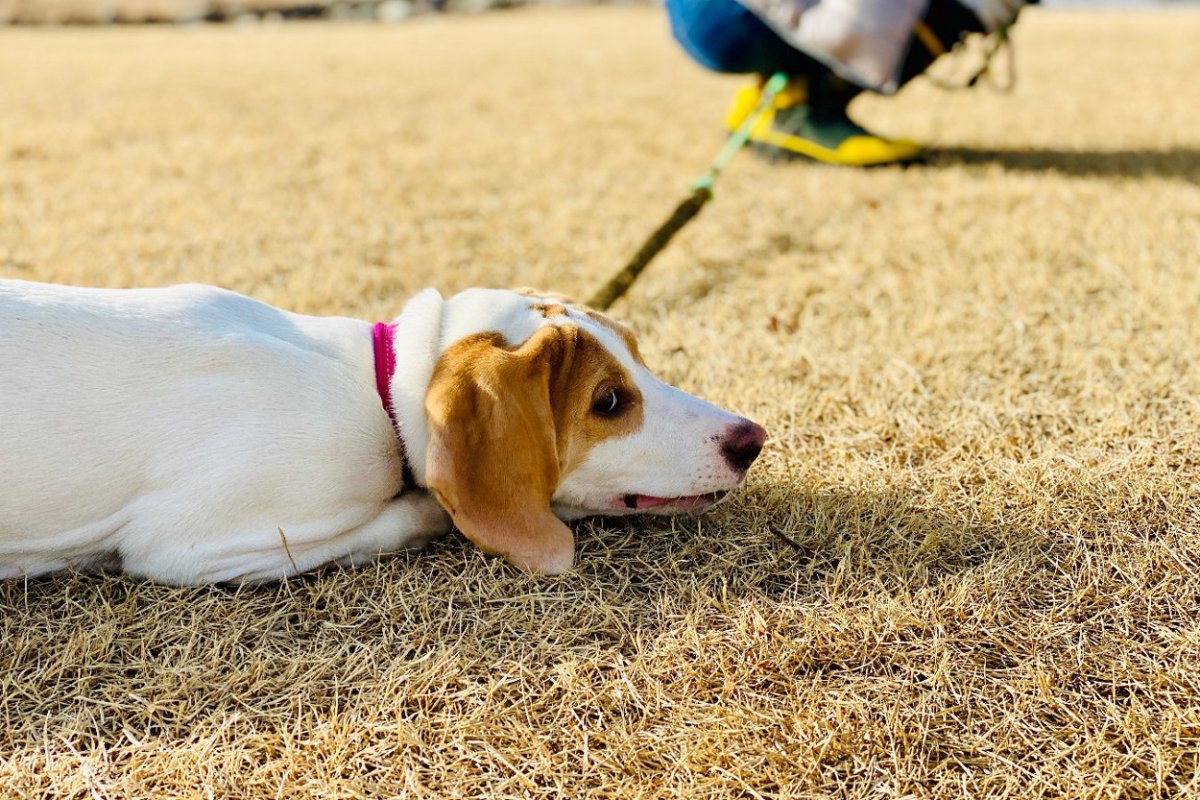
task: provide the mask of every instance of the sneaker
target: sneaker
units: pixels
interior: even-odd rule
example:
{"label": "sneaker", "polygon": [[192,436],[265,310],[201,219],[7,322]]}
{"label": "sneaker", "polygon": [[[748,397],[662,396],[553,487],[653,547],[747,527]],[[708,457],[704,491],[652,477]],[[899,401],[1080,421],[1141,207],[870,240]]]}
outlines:
{"label": "sneaker", "polygon": [[[905,163],[922,158],[925,149],[917,143],[907,140],[894,140],[874,135],[852,121],[845,113],[844,107],[816,108],[810,104],[803,83],[793,80],[776,97],[772,108],[752,129],[749,138],[753,148],[767,156],[800,157],[830,164],[848,166],[870,166]],[[726,120],[726,127],[732,131],[741,125],[757,106],[761,95],[761,87],[751,86],[738,91]]]}

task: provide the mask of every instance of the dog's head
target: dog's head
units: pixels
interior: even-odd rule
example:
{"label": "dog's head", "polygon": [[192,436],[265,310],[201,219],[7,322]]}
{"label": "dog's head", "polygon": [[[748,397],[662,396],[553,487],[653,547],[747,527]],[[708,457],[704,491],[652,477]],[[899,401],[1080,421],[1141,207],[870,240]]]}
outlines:
{"label": "dog's head", "polygon": [[474,544],[533,571],[558,574],[572,565],[574,536],[561,520],[590,515],[663,514],[710,509],[742,480],[761,449],[765,435],[761,426],[661,382],[643,363],[631,330],[599,313],[555,295],[476,289],[452,297],[442,308],[435,367],[424,399],[429,438],[425,456],[425,482]]}

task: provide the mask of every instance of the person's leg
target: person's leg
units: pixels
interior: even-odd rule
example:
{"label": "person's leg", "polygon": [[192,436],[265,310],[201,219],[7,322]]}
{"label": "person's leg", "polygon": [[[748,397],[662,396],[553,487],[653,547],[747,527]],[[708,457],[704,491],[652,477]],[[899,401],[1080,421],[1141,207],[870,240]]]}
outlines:
{"label": "person's leg", "polygon": [[666,0],[666,7],[674,37],[692,58],[706,68],[723,73],[767,75],[783,71],[792,76],[808,75],[825,71],[825,67],[790,45],[754,14],[734,0]]}

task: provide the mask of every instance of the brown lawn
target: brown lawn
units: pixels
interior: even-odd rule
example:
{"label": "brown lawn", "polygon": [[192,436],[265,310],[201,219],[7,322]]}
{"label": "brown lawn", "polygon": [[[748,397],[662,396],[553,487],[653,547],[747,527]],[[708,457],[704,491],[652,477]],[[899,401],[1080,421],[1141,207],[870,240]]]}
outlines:
{"label": "brown lawn", "polygon": [[[881,131],[928,140],[937,150],[924,167],[854,171],[738,158],[703,216],[683,233],[614,312],[640,330],[643,354],[667,379],[761,420],[772,437],[744,492],[702,519],[580,523],[578,568],[560,579],[534,579],[477,552],[455,533],[424,553],[267,587],[172,589],[115,577],[68,576],[0,586],[0,795],[22,797],[999,797],[1168,797],[1200,794],[1200,45],[1200,12],[1075,13],[1034,10],[1018,28],[1019,90],[946,94],[919,83],[895,98],[862,98],[854,112]],[[531,284],[587,296],[667,214],[721,143],[720,119],[738,80],[701,72],[670,43],[660,9],[612,7],[421,19],[406,25],[0,30],[0,276],[112,286],[215,282],[298,311],[389,318],[417,288]]]}

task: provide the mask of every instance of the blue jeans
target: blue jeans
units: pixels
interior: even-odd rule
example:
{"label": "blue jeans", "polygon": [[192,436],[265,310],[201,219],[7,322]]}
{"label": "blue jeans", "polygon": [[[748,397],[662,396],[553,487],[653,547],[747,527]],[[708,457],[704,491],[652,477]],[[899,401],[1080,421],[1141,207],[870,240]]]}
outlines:
{"label": "blue jeans", "polygon": [[[793,76],[805,76],[818,83],[829,80],[832,74],[828,68],[785,41],[754,14],[733,0],[665,0],[673,34],[688,54],[703,66],[718,72],[771,74],[780,71]],[[929,0],[924,22],[941,42],[953,44],[964,32],[983,31],[983,23],[959,0]],[[910,47],[900,75],[901,85],[925,70],[935,57],[925,46],[915,45]]]}
{"label": "blue jeans", "polygon": [[666,0],[666,7],[674,36],[688,54],[703,66],[716,72],[770,74],[780,71],[793,75],[810,74],[825,69],[816,62],[781,38],[754,14],[733,0]]}

